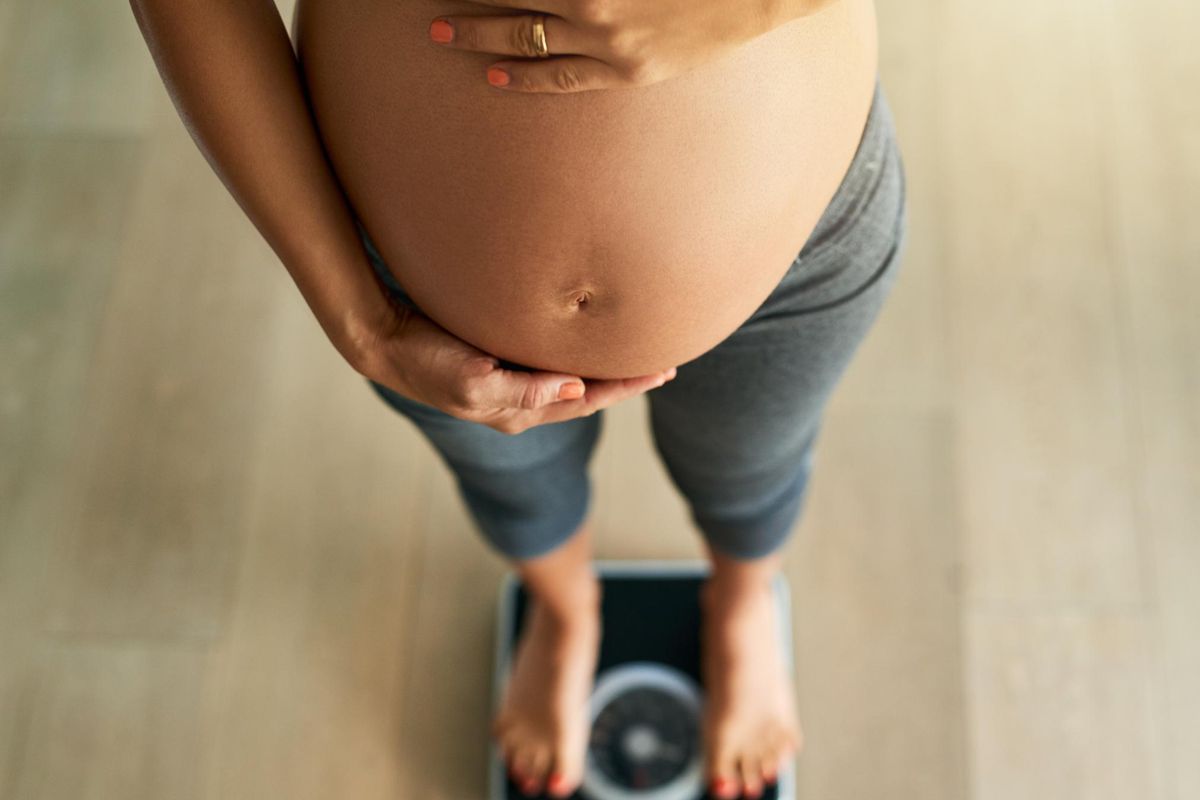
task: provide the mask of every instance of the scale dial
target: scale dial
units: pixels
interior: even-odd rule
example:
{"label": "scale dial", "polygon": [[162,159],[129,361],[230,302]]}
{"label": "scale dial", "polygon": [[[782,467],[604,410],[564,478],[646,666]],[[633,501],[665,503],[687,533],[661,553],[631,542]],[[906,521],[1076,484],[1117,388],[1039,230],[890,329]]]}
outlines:
{"label": "scale dial", "polygon": [[632,662],[609,669],[598,677],[591,698],[591,730],[582,792],[590,800],[693,800],[703,794],[702,767],[703,758],[700,727],[702,696],[700,689],[689,676],[667,665],[655,662]]}

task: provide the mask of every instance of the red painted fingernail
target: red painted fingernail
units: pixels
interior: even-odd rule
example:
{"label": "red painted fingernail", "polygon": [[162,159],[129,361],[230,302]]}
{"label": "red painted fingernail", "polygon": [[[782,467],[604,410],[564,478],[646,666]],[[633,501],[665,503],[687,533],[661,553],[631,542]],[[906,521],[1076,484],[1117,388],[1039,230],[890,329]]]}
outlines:
{"label": "red painted fingernail", "polygon": [[490,67],[487,72],[488,81],[491,85],[501,87],[508,85],[510,77],[507,71],[499,67]]}
{"label": "red painted fingernail", "polygon": [[434,42],[441,43],[448,43],[452,41],[454,33],[453,26],[447,20],[437,19],[431,23],[429,31],[431,37]]}
{"label": "red painted fingernail", "polygon": [[548,788],[557,794],[559,792],[565,789],[565,776],[559,773],[552,773],[548,780]]}

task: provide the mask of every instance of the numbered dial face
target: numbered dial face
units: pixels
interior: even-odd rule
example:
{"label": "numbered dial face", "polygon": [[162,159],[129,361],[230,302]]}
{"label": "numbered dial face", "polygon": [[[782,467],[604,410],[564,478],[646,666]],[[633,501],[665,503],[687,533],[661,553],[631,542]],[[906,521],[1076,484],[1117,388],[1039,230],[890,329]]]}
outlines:
{"label": "numbered dial face", "polygon": [[698,749],[699,732],[695,709],[684,703],[678,695],[656,687],[631,688],[615,697],[601,709],[594,722],[589,747],[596,768],[613,784],[635,791],[644,791],[669,785],[685,772]]}
{"label": "numbered dial face", "polygon": [[702,703],[700,687],[687,675],[666,665],[654,662],[631,662],[609,669],[598,678],[591,699],[592,724],[582,794],[590,800],[693,800],[703,794],[701,738],[700,726]]}

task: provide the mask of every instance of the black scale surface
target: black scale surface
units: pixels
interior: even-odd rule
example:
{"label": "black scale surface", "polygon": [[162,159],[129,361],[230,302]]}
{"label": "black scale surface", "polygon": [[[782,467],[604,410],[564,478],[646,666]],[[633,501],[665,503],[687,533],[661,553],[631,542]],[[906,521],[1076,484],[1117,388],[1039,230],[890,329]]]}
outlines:
{"label": "black scale surface", "polygon": [[[602,593],[603,635],[596,671],[596,675],[613,666],[633,661],[653,661],[668,665],[691,677],[703,689],[704,685],[700,672],[700,621],[699,590],[705,578],[699,576],[627,575],[612,576],[601,573]],[[513,624],[509,632],[508,653],[512,653],[521,630],[527,601],[527,593],[519,581],[514,581]],[[524,800],[532,796],[522,793],[516,784],[506,777],[505,800]],[[777,785],[766,785],[759,800],[778,800]],[[569,796],[574,800],[592,800],[580,791]],[[710,793],[703,792],[695,800],[715,800]],[[549,794],[534,795],[543,800],[554,800]]]}

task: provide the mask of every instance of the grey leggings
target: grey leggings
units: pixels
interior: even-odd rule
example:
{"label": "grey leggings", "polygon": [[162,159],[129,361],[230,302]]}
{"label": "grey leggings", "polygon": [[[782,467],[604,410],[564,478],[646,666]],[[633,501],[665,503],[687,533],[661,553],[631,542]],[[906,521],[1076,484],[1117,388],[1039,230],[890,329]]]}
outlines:
{"label": "grey leggings", "polygon": [[[687,502],[693,522],[715,551],[741,560],[770,555],[785,542],[800,514],[814,458],[814,447],[826,402],[895,282],[905,235],[905,179],[889,108],[878,82],[872,108],[853,163],[814,231],[775,290],[739,328],[708,352],[678,367],[676,379],[646,394],[654,446],[670,477]],[[591,495],[588,465],[602,426],[603,413],[540,426],[512,435],[450,415],[370,381],[373,388],[387,403],[415,424],[455,475],[459,493],[487,543],[510,559],[526,559],[549,553],[570,537],[587,516]],[[359,229],[375,271],[399,302],[416,307],[387,268],[360,221]]]}

